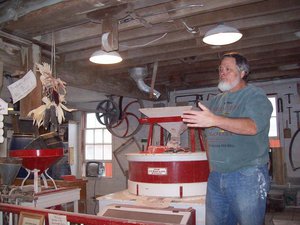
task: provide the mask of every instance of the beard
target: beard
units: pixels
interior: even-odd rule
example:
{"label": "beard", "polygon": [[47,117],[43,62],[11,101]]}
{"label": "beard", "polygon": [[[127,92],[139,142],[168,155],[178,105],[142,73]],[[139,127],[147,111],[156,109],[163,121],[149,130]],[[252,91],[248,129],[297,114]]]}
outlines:
{"label": "beard", "polygon": [[223,81],[225,80],[220,80],[218,86],[219,90],[221,90],[223,92],[229,91],[237,85],[241,80],[241,78],[240,77],[236,77],[236,78],[233,82]]}

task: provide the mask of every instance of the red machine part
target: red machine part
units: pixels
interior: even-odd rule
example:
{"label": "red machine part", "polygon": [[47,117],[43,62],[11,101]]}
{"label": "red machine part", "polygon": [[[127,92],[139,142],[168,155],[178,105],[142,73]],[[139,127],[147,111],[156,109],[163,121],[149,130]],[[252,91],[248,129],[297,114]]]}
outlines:
{"label": "red machine part", "polygon": [[206,182],[208,178],[209,171],[208,160],[201,161],[188,161],[166,162],[141,162],[129,161],[129,180],[136,182],[153,183],[159,183],[163,184],[172,183],[189,183]]}
{"label": "red machine part", "polygon": [[22,166],[27,169],[32,170],[36,169],[40,170],[39,173],[40,174],[42,173],[58,160],[60,158],[63,156],[63,148],[57,148],[55,149],[32,149],[18,150],[10,151],[10,157],[15,157],[22,158]]}
{"label": "red machine part", "polygon": [[[156,123],[176,122],[182,122],[182,118],[179,116],[172,116],[168,117],[163,117],[147,118],[143,118],[139,119],[140,124],[150,124],[149,129],[149,131],[147,145],[146,149],[147,149],[152,145],[153,135],[153,128]],[[191,128],[190,131],[191,151],[191,152],[195,152],[196,151],[195,146],[196,146],[195,137],[195,128]],[[203,140],[202,133],[202,129],[198,128],[197,127],[198,132],[201,150],[201,151],[205,151],[204,141]],[[160,145],[163,146],[163,129],[161,126],[160,133]]]}
{"label": "red machine part", "polygon": [[137,113],[132,109],[139,108],[143,108],[143,104],[141,100],[137,99],[128,103],[124,108],[123,110],[122,108],[122,103],[119,107],[121,107],[120,112],[120,116],[117,121],[111,124],[106,124],[106,128],[109,130],[111,134],[117,137],[124,138],[132,137],[133,136],[140,130],[142,126],[139,122],[140,116],[141,118],[141,113]]}

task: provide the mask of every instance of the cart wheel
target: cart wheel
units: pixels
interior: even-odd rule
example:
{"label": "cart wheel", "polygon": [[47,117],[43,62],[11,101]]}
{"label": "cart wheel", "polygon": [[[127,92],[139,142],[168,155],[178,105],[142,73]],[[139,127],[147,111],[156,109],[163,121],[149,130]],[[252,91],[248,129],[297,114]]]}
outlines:
{"label": "cart wheel", "polygon": [[141,100],[135,100],[130,102],[126,105],[122,111],[121,119],[116,123],[112,123],[106,126],[106,127],[110,132],[113,135],[117,137],[124,138],[132,137],[134,135],[140,130],[142,126],[143,125],[139,123],[139,119],[143,116],[142,115],[139,111],[140,108],[143,108],[143,104]]}
{"label": "cart wheel", "polygon": [[106,126],[110,126],[118,122],[118,120],[120,112],[116,104],[112,100],[108,99],[101,101],[98,105],[96,109],[97,110],[96,115],[96,117],[99,123]]}

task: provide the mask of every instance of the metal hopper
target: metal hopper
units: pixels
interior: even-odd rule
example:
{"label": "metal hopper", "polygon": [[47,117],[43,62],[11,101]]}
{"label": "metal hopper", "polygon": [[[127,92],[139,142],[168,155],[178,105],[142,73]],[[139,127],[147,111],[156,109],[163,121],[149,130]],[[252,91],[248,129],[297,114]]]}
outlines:
{"label": "metal hopper", "polygon": [[[43,174],[44,174],[49,178],[51,179],[56,189],[57,189],[56,185],[54,181],[47,173],[47,169],[58,160],[63,156],[63,148],[58,148],[54,149],[35,149],[15,150],[10,152],[10,156],[13,157],[18,157],[23,159],[22,164],[23,167],[27,170],[28,174],[23,181],[21,186],[22,188],[27,178],[29,177],[30,173],[34,173],[34,192],[37,193],[41,191],[40,183],[39,181],[41,176],[44,181]],[[44,182],[46,188],[47,186],[48,188],[47,182]]]}
{"label": "metal hopper", "polygon": [[63,156],[63,150],[62,148],[59,148],[55,149],[35,149],[17,150],[11,151],[10,154],[11,157],[18,157],[23,159],[22,164],[24,168],[31,170],[38,169],[40,174],[41,173],[42,173],[59,159]]}
{"label": "metal hopper", "polygon": [[[194,107],[192,106],[178,106],[174,107],[169,107],[147,108],[143,108],[139,109],[141,113],[142,113],[148,117],[155,118],[172,118],[170,117],[176,118],[176,117],[180,118],[184,111],[190,110]],[[180,134],[184,132],[187,128],[187,125],[180,120],[177,119],[176,122],[158,122],[157,124],[164,128],[166,130],[171,134],[171,138],[168,144],[169,148],[170,147],[178,148],[180,144]]]}
{"label": "metal hopper", "polygon": [[3,185],[12,185],[17,175],[22,164],[22,159],[20,158],[14,158],[4,157],[0,157],[0,184]]}

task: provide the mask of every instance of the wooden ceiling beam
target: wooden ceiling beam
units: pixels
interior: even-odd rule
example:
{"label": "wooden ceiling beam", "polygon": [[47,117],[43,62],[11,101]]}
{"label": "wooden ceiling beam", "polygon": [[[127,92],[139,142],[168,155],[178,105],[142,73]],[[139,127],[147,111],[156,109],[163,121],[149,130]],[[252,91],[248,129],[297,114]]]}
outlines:
{"label": "wooden ceiling beam", "polygon": [[[274,80],[274,77],[279,80],[280,79],[284,79],[295,78],[299,76],[300,70],[293,70],[291,71],[273,71],[257,73],[253,76],[249,82],[250,83],[254,82],[253,81],[257,82]],[[216,87],[218,83],[218,78],[219,77],[214,74],[207,74],[209,77],[209,79],[202,78],[204,79],[198,78],[203,76],[200,75],[202,74],[197,74],[193,75],[198,77],[197,79],[193,80],[189,78],[186,79],[190,81],[184,85],[180,86],[177,87],[176,90],[193,89],[203,88],[212,87]],[[161,85],[156,85],[159,86]]]}
{"label": "wooden ceiling beam", "polygon": [[[282,44],[278,44],[270,45],[264,48],[260,47],[262,46],[257,47],[242,49],[237,49],[237,51],[244,55],[249,59],[251,68],[251,61],[256,59],[261,60],[271,57],[279,57],[277,56],[283,57],[291,54],[294,55],[300,54],[299,41],[293,41],[295,42],[290,42]],[[220,61],[216,57],[217,54],[215,53],[204,54],[200,56],[201,61],[197,62],[197,61],[191,64],[185,63],[179,63],[175,65],[169,66],[171,65],[160,65],[158,72],[158,78],[160,77],[159,74],[173,73],[186,71],[186,73],[190,72],[194,73],[200,70],[209,70],[211,71],[215,69],[216,62]],[[219,55],[222,55],[221,51]]]}
{"label": "wooden ceiling beam", "polygon": [[[37,8],[34,10],[32,10],[24,15],[22,15],[21,19],[13,20],[8,21],[5,27],[8,30],[21,30],[27,34],[31,35],[31,37],[38,36],[43,29],[43,34],[49,34],[51,39],[51,33],[71,26],[75,26],[84,22],[89,21],[86,17],[86,12],[90,11],[95,9],[106,8],[118,5],[123,4],[124,1],[112,0],[108,1],[104,0],[71,0],[73,1],[45,0],[39,2],[53,2],[56,4],[50,4],[46,7],[36,7],[43,4],[41,3],[37,4],[36,1],[30,0],[30,4],[24,4],[25,10],[30,7]],[[35,24],[35,26],[28,26],[28,24]],[[7,8],[3,8],[2,11],[7,10]],[[29,2],[29,1],[22,0],[22,2]],[[63,28],[61,21],[64,21]],[[125,2],[134,2],[129,0]]]}
{"label": "wooden ceiling beam", "polygon": [[[164,73],[161,73],[157,74],[157,78],[156,83],[158,85],[168,84],[172,86],[172,81],[174,76],[177,77],[181,77],[184,82],[191,83],[198,80],[209,80],[213,77],[218,77],[217,68],[219,64],[219,60],[213,60],[205,63],[206,69],[200,68],[196,68],[192,67],[189,69],[177,71],[173,73],[171,72],[165,73],[169,75],[164,77]],[[270,71],[275,72],[283,72],[281,73],[287,72],[279,69],[281,66],[293,64],[297,64],[298,62],[296,58],[292,56],[284,57],[283,61],[282,56],[278,56],[278,57],[270,59],[265,60],[264,63],[258,64],[256,65],[257,61],[263,61],[261,60],[254,60],[250,61],[250,65],[251,71],[250,78],[253,82],[258,76],[252,74],[262,74]],[[300,53],[294,55],[299,58]],[[149,82],[149,79],[147,79],[146,82]]]}
{"label": "wooden ceiling beam", "polygon": [[[273,0],[264,1],[248,0],[231,0],[227,1],[211,0],[181,0],[171,1],[167,0],[113,1],[106,1],[108,5],[98,7],[94,5],[96,0],[89,1],[90,7],[85,1],[74,0],[61,3],[29,13],[16,21],[10,21],[6,24],[1,24],[3,28],[15,34],[22,34],[34,43],[39,43],[44,49],[49,51],[53,35],[55,36],[56,52],[60,59],[57,63],[58,76],[72,86],[99,91],[103,93],[129,96],[134,97],[143,95],[137,88],[135,83],[128,74],[128,68],[139,66],[147,66],[150,74],[153,68],[153,63],[158,60],[159,64],[155,86],[160,90],[176,88],[183,88],[187,89],[205,84],[206,86],[218,83],[218,75],[215,69],[219,63],[219,58],[223,52],[234,50],[241,52],[249,59],[253,73],[252,80],[271,79],[271,73],[275,79],[295,76],[296,70],[283,71],[279,68],[288,64],[298,64],[300,57],[300,39],[294,34],[300,31],[300,5],[298,0],[287,0],[283,1]],[[104,32],[102,20],[109,11],[113,17],[118,17],[120,23],[118,31],[119,51],[124,60],[121,64],[111,65],[98,65],[90,63],[88,59],[93,52],[101,48],[100,36]],[[244,36],[240,41],[230,45],[218,47],[204,44],[202,38],[206,31],[220,22],[231,25],[241,30]],[[189,27],[198,31],[195,35],[188,31]],[[120,11],[114,13],[115,5],[120,5]],[[144,79],[147,84],[151,81],[151,75]],[[188,7],[194,4],[202,4],[205,6]],[[32,39],[33,34],[38,41]],[[58,6],[62,6],[63,10]]]}
{"label": "wooden ceiling beam", "polygon": [[65,64],[63,65],[57,65],[58,77],[64,81],[70,86],[76,87],[89,90],[93,90],[102,93],[111,94],[130,97],[135,98],[147,99],[149,96],[139,90],[135,82],[127,79],[112,76],[108,77],[95,76],[97,73],[97,71],[93,70],[86,71],[86,70],[79,66],[74,64]]}
{"label": "wooden ceiling beam", "polygon": [[[184,9],[173,12],[171,18],[167,12],[167,8],[171,8],[166,6],[168,3],[161,5],[156,6],[151,8],[151,13],[156,14],[155,16],[151,16],[151,18],[145,17],[144,19],[148,21],[153,24],[151,29],[143,27],[141,23],[135,20],[131,21],[127,23],[123,23],[119,25],[120,41],[122,40],[122,34],[125,39],[132,39],[136,37],[144,37],[150,35],[150,31],[153,35],[167,32],[171,31],[163,24],[162,28],[161,25],[156,23],[162,23],[161,19],[158,20],[160,13],[168,15],[163,18],[164,22],[175,19],[179,17],[187,17],[196,14],[206,12],[210,12],[216,9],[228,8],[228,10],[232,7],[239,5],[243,5],[256,2],[262,2],[262,0],[233,0],[229,1],[209,0],[205,0],[204,3],[204,7],[194,7],[187,10]],[[78,40],[77,35],[78,34],[82,33],[82,25],[76,26],[76,23],[73,28],[72,26],[62,29],[55,29],[54,35],[55,35],[57,46],[66,42],[73,42]],[[85,39],[93,38],[97,35],[100,36],[102,31],[97,28],[97,24],[93,23],[88,24],[90,28],[89,32],[85,32]],[[52,38],[52,34],[50,32],[38,37],[40,41],[46,44],[51,45]],[[182,3],[179,5],[187,4],[199,4],[199,1],[179,1]],[[135,12],[141,16],[149,14],[149,8],[147,8],[144,13],[140,10]],[[44,26],[47,26],[48,21],[43,21]],[[132,36],[130,35],[136,28],[136,32]],[[126,31],[131,31],[128,33],[126,34]],[[180,3],[177,0],[176,3]],[[182,25],[181,29],[184,27]]]}
{"label": "wooden ceiling beam", "polygon": [[20,0],[22,1],[11,0],[11,1],[0,3],[2,4],[6,4],[6,6],[0,8],[1,15],[0,20],[0,24],[5,23],[6,23],[12,20],[16,20],[16,18],[19,18],[24,16],[30,13],[35,11],[40,10],[45,7],[49,7],[52,5],[57,4],[63,2],[63,0],[46,0],[38,1],[38,2],[34,0]]}
{"label": "wooden ceiling beam", "polygon": [[[254,5],[250,4],[243,5],[239,7],[231,8],[230,7],[229,1],[215,1],[215,4],[225,2],[228,4],[224,10],[220,10],[215,13],[200,14],[195,16],[187,17],[189,15],[185,15],[186,19],[183,19],[191,26],[203,26],[217,23],[221,21],[225,22],[243,18],[245,17],[245,11],[253,17],[259,16],[266,12],[271,13],[278,12],[278,7],[283,12],[292,8],[297,8],[297,0],[280,1],[275,0],[271,1],[262,1]],[[176,24],[179,24],[175,22],[173,23],[164,23],[154,24],[152,28],[150,29],[140,26],[140,28],[133,29],[135,28],[121,24],[119,26],[119,42],[132,39],[140,38],[151,35],[160,35],[171,31],[177,26],[177,29],[184,29],[184,27],[180,21],[181,27]],[[86,39],[86,40],[100,36],[102,32],[99,28],[99,24],[94,23],[90,23],[87,29],[81,25],[59,30],[53,34],[55,35],[57,45],[63,44],[63,43]],[[39,37],[40,41],[51,46],[52,34],[50,33]],[[201,28],[202,33],[209,29],[211,27],[207,27]],[[260,11],[256,9],[260,7]]]}
{"label": "wooden ceiling beam", "polygon": [[[285,35],[281,35],[276,41],[273,37],[266,38],[262,38],[252,39],[252,43],[248,41],[242,41],[239,45],[234,48],[235,50],[240,52],[245,55],[257,52],[257,53],[262,52],[268,52],[268,51],[272,52],[272,48],[275,54],[282,49],[286,48],[291,49],[296,48],[300,45],[300,40],[295,37],[290,38],[290,42]],[[196,68],[198,63],[201,67],[202,66],[208,63],[204,60],[218,60],[218,57],[224,52],[232,50],[232,47],[227,47],[220,49],[213,49],[201,48],[194,51],[202,62],[197,63],[197,62],[192,65]],[[113,70],[107,70],[105,66],[99,66],[88,62],[89,68],[93,68],[97,70],[97,76],[108,76],[112,75],[121,77],[125,75],[126,76],[128,75],[128,71],[126,68],[122,68]],[[157,79],[159,80],[161,74],[168,73],[172,73],[172,69],[169,68],[165,70],[163,66],[167,67],[171,65],[167,61],[164,65],[164,62],[160,62],[160,67],[159,65]],[[180,67],[184,69],[192,66],[187,65],[185,68],[181,62],[177,60],[177,63],[172,65],[175,71],[180,71]],[[266,48],[261,46],[267,44]],[[279,49],[276,51],[273,49]],[[166,58],[166,55],[162,56]],[[88,74],[88,68],[87,71]]]}
{"label": "wooden ceiling beam", "polygon": [[[296,0],[285,2],[275,0],[271,1],[263,1],[256,4],[251,5],[251,4],[238,7],[228,8],[221,10],[216,10],[213,12],[204,13],[200,13],[197,15],[189,17],[184,17],[176,24],[176,19],[174,23],[161,23],[154,25],[152,29],[148,29],[144,27],[142,27],[130,30],[130,32],[120,30],[120,41],[130,40],[140,38],[147,36],[155,35],[159,35],[173,31],[180,30],[184,30],[184,27],[180,21],[183,20],[188,24],[193,27],[199,28],[200,32],[200,36],[202,36],[211,28],[221,22],[225,22],[230,24],[230,22],[236,20],[240,21],[244,19],[249,19],[275,13],[286,13],[287,10],[292,10],[299,9],[300,7]],[[241,22],[237,28],[243,28]],[[181,23],[181,27],[177,25]],[[256,10],[259,8],[261,10]]]}
{"label": "wooden ceiling beam", "polygon": [[[235,50],[246,48],[256,47],[268,45],[277,44],[293,41],[299,41],[299,39],[292,33],[288,34],[280,34],[275,37],[274,36],[254,38],[250,39],[242,39],[238,42],[218,49],[196,47],[188,49],[171,52],[148,56],[141,58],[136,58],[129,60],[125,60],[119,65],[115,65],[111,67],[107,68],[107,70],[118,69],[118,68],[139,66],[144,65],[158,61],[162,62],[167,61],[171,59],[176,59],[180,58],[193,56],[197,56],[201,57],[202,54],[215,52],[215,53]],[[216,57],[218,56],[216,53]],[[102,69],[105,70],[105,68]]]}
{"label": "wooden ceiling beam", "polygon": [[[201,70],[208,68],[205,70],[212,70],[217,67],[219,60],[219,56],[224,52],[232,49],[230,48],[221,50],[215,49],[211,49],[208,51],[198,51],[201,53],[197,56],[202,60],[200,62],[196,62],[191,65],[185,64],[181,62],[177,62],[177,64],[173,64],[169,68],[170,64],[166,64],[160,63],[157,74],[157,82],[159,82],[161,77],[166,76],[163,74],[181,73],[180,71],[189,69],[197,71],[198,69]],[[262,53],[269,54],[277,54],[282,55],[280,51],[287,53],[290,49],[291,51],[296,50],[300,43],[300,41],[296,40],[285,43],[285,42],[272,41],[269,39],[264,39],[264,41],[269,44],[264,48],[260,45],[255,45],[258,47],[254,47],[250,45],[244,44],[246,43],[241,43],[239,48],[235,48],[235,50],[240,52],[245,55],[250,57],[249,60],[253,60],[251,55]],[[108,71],[102,71],[106,68],[96,66],[98,74],[104,76],[108,76],[112,75],[120,77],[124,76],[128,76],[128,72],[127,69],[114,70],[110,72]],[[254,42],[264,44],[260,37],[258,40]],[[287,50],[283,49],[287,48]],[[297,59],[297,57],[294,58]]]}
{"label": "wooden ceiling beam", "polygon": [[[247,50],[242,50],[238,49],[239,53],[243,51],[249,60],[250,61],[251,69],[256,70],[254,69],[262,68],[262,66],[267,67],[268,63],[278,66],[287,64],[296,63],[300,55],[299,42],[290,42],[285,45],[290,45],[290,49],[285,49],[273,51],[272,49],[277,49],[274,47],[279,45],[273,45],[266,49],[259,47],[255,50],[247,52]],[[201,62],[190,65],[182,63],[171,67],[165,66],[158,68],[157,81],[156,80],[157,85],[163,84],[169,81],[173,76],[178,75],[185,77],[191,74],[203,73],[204,72],[209,74],[208,76],[204,76],[207,80],[210,75],[212,71],[216,76],[217,72],[216,69],[218,65],[219,61],[217,54],[213,53],[214,54],[202,55],[201,58]],[[293,51],[292,57],[287,57],[289,51]],[[256,66],[257,62],[263,62],[261,67]],[[268,59],[269,55],[274,55],[275,59]],[[149,77],[144,80],[146,81],[150,81]],[[261,51],[256,51],[259,49]],[[129,74],[125,73],[127,76]]]}
{"label": "wooden ceiling beam", "polygon": [[[300,9],[298,9],[288,13],[290,14],[284,13],[274,14],[267,16],[251,18],[246,21],[242,20],[238,22],[234,22],[241,25],[238,26],[242,26],[242,24],[248,25],[247,29],[255,28],[257,26],[261,27],[260,30],[263,34],[263,26],[268,27],[272,25],[276,22],[284,25],[284,23],[290,23],[294,20],[296,25],[292,28],[295,31],[299,25],[300,15]],[[195,41],[195,36],[194,36],[186,31],[182,31],[173,32],[169,34],[164,38],[160,40],[153,45],[164,44],[168,43],[171,45],[166,47],[168,51],[172,51],[172,48],[177,48],[177,44],[170,44],[180,41],[185,41],[190,40],[186,42],[187,48],[191,48],[195,47],[192,41]],[[145,56],[153,54],[161,54],[161,52],[165,53],[165,49],[163,49],[163,46],[154,47],[150,48],[149,47],[142,50],[138,49],[134,49],[126,51],[120,52],[120,53],[124,59],[132,57],[140,57],[141,55]],[[65,59],[67,62],[72,61],[80,60],[83,58],[87,58],[96,50],[92,49],[84,50],[80,54],[76,53],[76,54],[69,53],[65,55]],[[284,32],[284,29],[278,25],[277,32]],[[255,35],[256,33],[247,32],[247,35]],[[200,41],[199,44],[201,46],[205,46],[205,44]],[[120,42],[120,46],[124,46],[124,42]],[[269,34],[269,33],[267,28],[265,34]],[[288,27],[285,28],[288,29]]]}
{"label": "wooden ceiling beam", "polygon": [[[128,50],[126,59],[129,59],[139,57],[142,55],[145,56],[157,55],[169,52],[177,51],[179,49],[185,49],[194,48],[198,45],[198,47],[206,46],[200,39],[201,44],[196,44],[197,38],[196,40],[194,35],[193,39],[188,40],[183,40],[178,39],[178,42],[169,44],[155,46],[142,49],[138,49]],[[256,28],[252,28],[245,30],[244,34],[244,38],[248,39],[253,38],[269,36],[272,29],[272,35],[291,33],[300,30],[300,20],[295,22],[290,22],[271,25],[266,24],[263,26]],[[175,39],[177,36],[185,36],[184,34],[176,33],[172,35]],[[166,39],[170,40],[171,38],[167,35]],[[124,44],[122,42],[121,46]]]}

